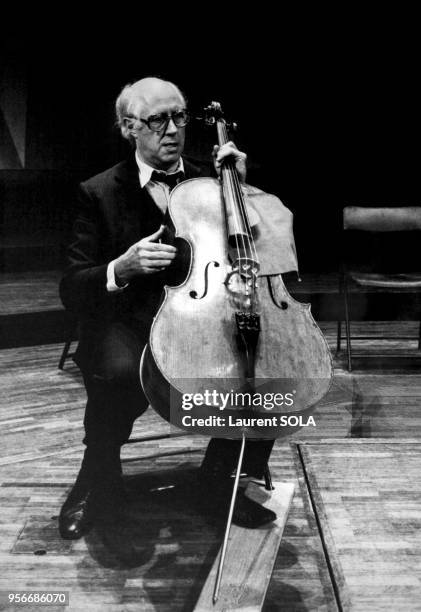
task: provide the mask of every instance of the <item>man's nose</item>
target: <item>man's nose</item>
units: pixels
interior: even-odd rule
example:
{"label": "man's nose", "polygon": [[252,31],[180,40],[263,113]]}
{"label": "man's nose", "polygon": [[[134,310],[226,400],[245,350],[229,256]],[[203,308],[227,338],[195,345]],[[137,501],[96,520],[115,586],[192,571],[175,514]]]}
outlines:
{"label": "man's nose", "polygon": [[165,132],[165,133],[169,133],[171,134],[177,132],[178,129],[173,120],[172,117],[171,117],[168,122],[167,125]]}

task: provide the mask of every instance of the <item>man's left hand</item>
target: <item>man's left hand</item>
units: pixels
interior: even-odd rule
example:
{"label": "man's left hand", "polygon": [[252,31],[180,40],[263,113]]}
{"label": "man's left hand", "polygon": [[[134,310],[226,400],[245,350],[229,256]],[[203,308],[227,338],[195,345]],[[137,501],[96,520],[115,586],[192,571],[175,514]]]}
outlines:
{"label": "man's left hand", "polygon": [[245,184],[247,171],[246,166],[247,155],[243,152],[239,151],[235,144],[231,141],[230,141],[221,146],[215,145],[213,149],[214,166],[219,177],[223,161],[227,158],[232,157],[235,162],[235,165],[241,182]]}

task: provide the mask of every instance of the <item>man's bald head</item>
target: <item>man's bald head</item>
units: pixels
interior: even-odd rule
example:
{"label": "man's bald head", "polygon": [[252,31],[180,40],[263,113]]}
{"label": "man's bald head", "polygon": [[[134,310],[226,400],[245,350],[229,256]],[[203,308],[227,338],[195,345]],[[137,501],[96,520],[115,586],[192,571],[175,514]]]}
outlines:
{"label": "man's bald head", "polygon": [[177,86],[171,82],[155,77],[147,77],[131,84],[126,85],[121,92],[116,101],[116,113],[117,123],[120,128],[123,137],[129,140],[133,143],[133,138],[124,117],[139,117],[144,113],[148,114],[148,109],[163,100],[171,99],[178,100],[180,105],[185,107],[186,101],[183,95]]}
{"label": "man's bald head", "polygon": [[[178,167],[180,158],[184,148],[185,136],[185,127],[189,117],[185,114],[186,106],[186,101],[179,89],[173,83],[154,77],[148,77],[126,86],[120,94],[116,102],[117,121],[123,136],[133,144],[140,160],[156,169],[170,171]],[[153,128],[149,122],[152,117],[154,121]],[[154,128],[158,121],[158,129]]]}

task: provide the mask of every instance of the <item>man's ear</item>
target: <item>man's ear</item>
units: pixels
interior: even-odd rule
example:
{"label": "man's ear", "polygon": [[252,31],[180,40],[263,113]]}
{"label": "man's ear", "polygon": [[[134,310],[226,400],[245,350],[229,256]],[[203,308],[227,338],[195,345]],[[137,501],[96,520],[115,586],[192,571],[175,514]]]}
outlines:
{"label": "man's ear", "polygon": [[129,117],[124,117],[123,119],[123,123],[125,128],[129,129],[133,128],[134,123],[134,119]]}
{"label": "man's ear", "polygon": [[127,117],[126,116],[123,120],[123,127],[124,131],[127,136],[130,134],[133,138],[137,138],[136,131],[134,128],[135,120]]}

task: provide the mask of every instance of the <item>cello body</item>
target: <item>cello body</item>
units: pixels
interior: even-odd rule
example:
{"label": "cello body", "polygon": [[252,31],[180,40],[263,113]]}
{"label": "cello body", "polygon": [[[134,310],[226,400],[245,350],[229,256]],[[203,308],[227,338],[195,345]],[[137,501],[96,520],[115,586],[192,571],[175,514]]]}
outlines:
{"label": "cello body", "polygon": [[[182,399],[185,394],[201,394],[206,389],[226,394],[238,391],[250,390],[293,397],[293,401],[281,403],[268,409],[257,402],[253,407],[253,414],[307,414],[328,391],[332,376],[332,360],[326,340],[310,314],[310,305],[296,302],[286,290],[280,275],[258,275],[258,292],[255,307],[259,314],[260,328],[253,357],[253,374],[247,368],[247,357],[239,335],[236,313],[244,307],[244,296],[237,290],[238,276],[232,272],[226,226],[226,212],[220,181],[212,178],[201,178],[183,181],[172,191],[169,211],[178,237],[184,239],[190,246],[190,257],[188,274],[182,283],[175,287],[165,287],[165,297],[153,321],[149,344],[145,349],[141,363],[141,381],[146,396],[156,411],[168,421],[179,425],[183,414]],[[220,407],[208,404],[203,407],[203,414],[220,413]],[[245,409],[231,402],[223,414]],[[251,437],[263,437],[260,428],[256,433],[248,429],[246,434]]]}

